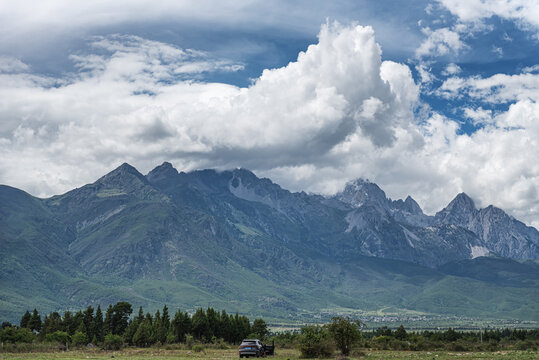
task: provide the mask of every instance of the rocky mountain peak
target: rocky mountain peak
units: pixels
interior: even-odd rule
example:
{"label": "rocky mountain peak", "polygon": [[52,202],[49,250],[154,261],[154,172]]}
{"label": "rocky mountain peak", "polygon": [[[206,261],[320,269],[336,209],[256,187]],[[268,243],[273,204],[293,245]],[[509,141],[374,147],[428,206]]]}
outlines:
{"label": "rocky mountain peak", "polygon": [[167,162],[163,162],[163,163],[155,168],[146,175],[146,178],[152,183],[159,182],[167,179],[171,179],[175,177],[179,174],[177,170],[173,167],[171,163]]}
{"label": "rocky mountain peak", "polygon": [[423,212],[421,208],[417,202],[410,196],[408,195],[405,200],[404,202],[408,209],[410,213],[417,214],[422,214]]}
{"label": "rocky mountain peak", "polygon": [[291,195],[288,191],[283,189],[278,185],[266,178],[258,178],[252,171],[241,168],[232,171],[232,176],[229,182],[229,191],[237,197],[252,201],[262,202],[273,207],[278,207],[278,203],[289,197]]}
{"label": "rocky mountain peak", "polygon": [[478,210],[476,209],[474,201],[466,194],[464,192],[458,194],[448,205],[448,206],[439,212],[435,216],[437,222],[441,223],[458,225],[459,226],[467,227],[472,218],[475,216]]}
{"label": "rocky mountain peak", "polygon": [[347,183],[343,191],[335,195],[336,198],[355,207],[359,207],[365,204],[373,204],[378,205],[384,208],[388,206],[389,202],[384,191],[374,183],[364,179],[358,178]]}
{"label": "rocky mountain peak", "polygon": [[472,198],[467,195],[467,194],[463,192],[461,193],[460,193],[449,203],[448,208],[456,207],[457,209],[462,210],[467,210],[469,211],[476,210],[475,204]]}
{"label": "rocky mountain peak", "polygon": [[407,213],[417,215],[421,215],[424,213],[419,205],[411,196],[407,196],[405,200],[404,201],[400,199],[392,202],[392,204],[395,209],[406,212]]}
{"label": "rocky mountain peak", "polygon": [[124,163],[118,167],[107,174],[100,178],[97,182],[106,185],[118,185],[137,179],[145,183],[146,183],[146,178],[134,167],[127,163]]}
{"label": "rocky mountain peak", "polygon": [[263,181],[263,179],[258,178],[254,173],[247,169],[243,168],[236,168],[238,169],[231,170],[232,179],[236,179],[236,181],[241,181],[244,185],[251,184],[259,183]]}

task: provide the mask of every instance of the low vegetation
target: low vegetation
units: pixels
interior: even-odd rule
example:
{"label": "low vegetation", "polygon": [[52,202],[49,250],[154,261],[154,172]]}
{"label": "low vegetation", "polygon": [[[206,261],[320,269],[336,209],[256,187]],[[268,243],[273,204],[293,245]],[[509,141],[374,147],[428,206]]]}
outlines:
{"label": "low vegetation", "polygon": [[36,309],[23,315],[18,326],[4,321],[0,330],[1,358],[34,358],[38,359],[63,358],[109,358],[112,351],[115,358],[194,358],[228,359],[237,357],[237,345],[243,338],[257,338],[275,343],[277,354],[273,359],[308,358],[366,358],[371,357],[379,359],[392,358],[436,359],[440,360],[456,356],[460,358],[535,359],[539,357],[539,329],[528,330],[512,329],[490,329],[479,331],[457,331],[451,328],[438,331],[408,331],[402,326],[396,329],[387,328],[365,329],[359,321],[336,316],[327,325],[306,325],[299,331],[270,333],[264,319],[256,319],[252,322],[245,316],[227,314],[224,310],[219,312],[211,308],[199,309],[192,315],[178,309],[172,318],[166,305],[154,314],[144,313],[141,306],[136,316],[132,316],[132,305],[126,302],[119,302],[102,313],[99,305],[94,313],[93,307],[73,313],[67,311],[61,316],[57,311],[41,317]]}

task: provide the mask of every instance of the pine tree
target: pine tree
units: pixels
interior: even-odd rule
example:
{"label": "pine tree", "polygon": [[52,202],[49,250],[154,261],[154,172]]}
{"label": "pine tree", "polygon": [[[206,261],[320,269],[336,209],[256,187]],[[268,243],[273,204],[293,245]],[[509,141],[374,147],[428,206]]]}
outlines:
{"label": "pine tree", "polygon": [[143,322],[141,321],[144,321],[144,314],[142,306],[141,307],[140,305],[138,314],[137,318],[136,318],[139,323],[139,324]]}
{"label": "pine tree", "polygon": [[69,334],[70,333],[70,329],[72,326],[74,320],[71,312],[67,310],[64,313],[64,315],[62,323],[62,331],[63,331]]}
{"label": "pine tree", "polygon": [[124,341],[126,342],[130,345],[134,345],[134,343],[133,339],[136,332],[140,323],[139,322],[136,318],[129,322],[129,323],[124,333],[123,338],[124,336]]}
{"label": "pine tree", "polygon": [[83,321],[85,329],[85,333],[87,337],[87,339],[92,339],[94,335],[94,330],[93,326],[94,318],[94,310],[92,306],[88,306],[86,310],[83,314]]}
{"label": "pine tree", "polygon": [[153,322],[153,319],[150,313],[148,311],[145,316],[145,321],[147,321],[151,326]]}
{"label": "pine tree", "polygon": [[219,325],[219,315],[213,308],[209,307],[206,311],[206,316],[208,323],[208,340],[213,338],[217,334]]}
{"label": "pine tree", "polygon": [[23,328],[27,328],[31,318],[31,315],[28,309],[22,317],[20,323],[20,327]]}
{"label": "pine tree", "polygon": [[251,332],[251,328],[249,319],[245,316],[243,316],[239,319],[241,319],[241,328],[243,332],[241,335],[239,340],[237,341],[241,341],[242,339],[247,337]]}
{"label": "pine tree", "polygon": [[111,321],[112,323],[112,318],[113,312],[112,305],[109,304],[109,305],[106,311],[103,327],[103,334],[104,336],[109,334],[112,333],[112,326]]}
{"label": "pine tree", "polygon": [[103,315],[101,310],[100,305],[98,305],[95,316],[93,322],[92,329],[93,327],[94,336],[98,342],[103,342],[104,340],[104,326]]}
{"label": "pine tree", "polygon": [[162,320],[162,324],[165,330],[165,334],[166,332],[167,334],[170,327],[170,316],[168,312],[168,308],[166,304],[165,304],[163,308],[163,311],[161,319]]}
{"label": "pine tree", "polygon": [[163,308],[163,313],[161,319],[161,327],[159,330],[159,336],[161,343],[165,343],[167,340],[167,336],[169,332],[170,326],[170,317],[168,311],[168,307],[165,305]]}
{"label": "pine tree", "polygon": [[162,321],[159,310],[157,310],[155,314],[152,326],[152,335],[151,340],[152,344],[159,342],[163,343],[166,338],[166,331],[164,334],[162,331],[163,327],[162,325]]}
{"label": "pine tree", "polygon": [[140,323],[133,337],[133,343],[138,346],[142,347],[146,347],[151,345],[152,330],[151,317],[147,316],[144,321]]}
{"label": "pine tree", "polygon": [[186,336],[191,330],[191,320],[187,312],[183,313],[179,308],[172,321],[171,325],[176,342],[185,342]]}
{"label": "pine tree", "polygon": [[36,308],[34,308],[33,313],[28,324],[28,328],[33,331],[35,331],[34,330],[39,332],[41,330],[42,324],[41,318],[38,313]]}
{"label": "pine tree", "polygon": [[47,331],[50,326],[50,323],[49,318],[46,314],[43,319],[42,325],[41,327],[42,329],[39,334],[39,340],[43,341],[46,337],[47,333],[53,333]]}
{"label": "pine tree", "polygon": [[110,323],[110,333],[117,335],[122,335],[127,327],[129,318],[132,312],[132,307],[130,303],[126,302],[117,302],[112,309],[112,315]]}
{"label": "pine tree", "polygon": [[191,319],[192,327],[192,333],[194,337],[198,340],[203,340],[209,338],[209,325],[208,320],[205,313],[203,309],[199,308],[195,313]]}
{"label": "pine tree", "polygon": [[[84,329],[84,320],[83,322],[84,316],[81,310],[80,310],[74,315],[73,320],[69,333],[69,335],[73,335],[75,332],[76,331],[80,329]],[[82,328],[81,326],[82,324]]]}
{"label": "pine tree", "polygon": [[219,334],[218,336],[224,339],[228,342],[232,342],[232,333],[233,333],[232,329],[229,315],[227,314],[225,310],[222,310],[220,318],[220,325]]}
{"label": "pine tree", "polygon": [[50,316],[45,316],[45,317],[42,324],[42,329],[40,334],[43,338],[48,334],[49,334],[53,333],[57,331],[61,331],[64,329],[64,325],[61,317],[59,313],[57,312],[53,312],[48,315]]}
{"label": "pine tree", "polygon": [[230,320],[230,342],[234,343],[234,344],[242,340],[241,337],[239,325],[239,316],[237,312],[235,315],[230,314],[232,315],[229,316]]}

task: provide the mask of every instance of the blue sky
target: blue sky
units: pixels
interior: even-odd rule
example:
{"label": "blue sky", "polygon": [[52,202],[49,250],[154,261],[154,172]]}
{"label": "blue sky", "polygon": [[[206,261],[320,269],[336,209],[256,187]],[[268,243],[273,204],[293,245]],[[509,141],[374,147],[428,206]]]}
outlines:
{"label": "blue sky", "polygon": [[89,2],[56,0],[43,3],[21,1],[0,8],[0,164],[0,183],[19,187],[39,196],[49,196],[88,183],[127,160],[144,173],[163,161],[171,161],[180,171],[208,167],[220,168],[247,167],[289,189],[329,194],[339,190],[350,178],[365,177],[377,182],[394,199],[411,194],[429,214],[438,210],[460,191],[468,192],[481,207],[493,203],[530,224],[539,226],[539,143],[539,5],[525,0],[335,1],[142,1]]}

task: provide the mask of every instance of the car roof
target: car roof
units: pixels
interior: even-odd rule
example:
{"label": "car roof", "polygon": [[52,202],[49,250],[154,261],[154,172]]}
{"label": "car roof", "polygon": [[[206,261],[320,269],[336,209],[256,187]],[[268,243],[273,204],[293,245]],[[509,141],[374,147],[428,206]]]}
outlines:
{"label": "car roof", "polygon": [[243,342],[248,342],[248,341],[252,342],[259,341],[258,339],[244,339]]}

